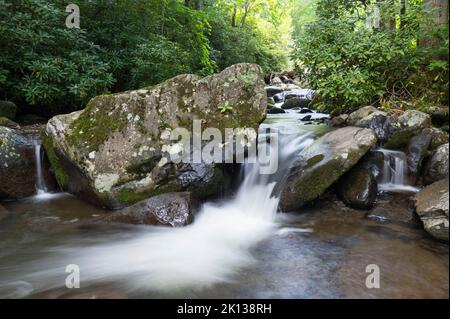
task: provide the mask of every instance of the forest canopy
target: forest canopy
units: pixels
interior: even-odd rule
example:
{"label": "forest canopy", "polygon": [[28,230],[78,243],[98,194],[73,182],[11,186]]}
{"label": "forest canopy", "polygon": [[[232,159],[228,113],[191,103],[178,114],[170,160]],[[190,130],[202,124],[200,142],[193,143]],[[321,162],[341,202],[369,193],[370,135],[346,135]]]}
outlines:
{"label": "forest canopy", "polygon": [[448,104],[448,2],[443,0],[195,0],[123,0],[75,1],[80,11],[80,28],[68,28],[65,24],[68,13],[64,10],[71,1],[17,0],[0,0],[0,92],[2,100],[10,100],[31,112],[47,116],[81,109],[95,95],[138,88],[155,84],[182,73],[208,75],[237,63],[246,62],[259,64],[265,72],[295,69],[302,83],[318,91],[315,107],[333,113],[348,112],[368,104],[390,107],[426,109],[432,106]]}

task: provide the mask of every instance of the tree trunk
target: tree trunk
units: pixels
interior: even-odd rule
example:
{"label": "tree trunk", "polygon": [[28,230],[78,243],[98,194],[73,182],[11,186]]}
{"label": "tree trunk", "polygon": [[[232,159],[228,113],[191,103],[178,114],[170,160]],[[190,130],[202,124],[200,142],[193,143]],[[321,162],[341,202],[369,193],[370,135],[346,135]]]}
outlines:
{"label": "tree trunk", "polygon": [[[425,10],[430,14],[431,18],[429,22],[428,27],[430,29],[446,25],[448,25],[449,13],[449,4],[448,0],[424,0],[424,6]],[[440,40],[435,37],[429,35],[428,37],[420,40],[419,45],[423,47],[433,46]]]}

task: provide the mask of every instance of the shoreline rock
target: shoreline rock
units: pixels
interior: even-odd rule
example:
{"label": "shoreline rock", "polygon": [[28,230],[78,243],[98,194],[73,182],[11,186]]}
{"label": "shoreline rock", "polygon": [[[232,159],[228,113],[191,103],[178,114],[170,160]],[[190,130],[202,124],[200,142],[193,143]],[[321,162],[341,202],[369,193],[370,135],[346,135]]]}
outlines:
{"label": "shoreline rock", "polygon": [[327,133],[301,152],[298,159],[294,165],[288,178],[284,189],[281,196],[280,206],[283,211],[291,211],[299,208],[309,202],[317,198],[322,194],[335,182],[361,159],[377,141],[376,134],[370,129],[354,127],[345,127]]}

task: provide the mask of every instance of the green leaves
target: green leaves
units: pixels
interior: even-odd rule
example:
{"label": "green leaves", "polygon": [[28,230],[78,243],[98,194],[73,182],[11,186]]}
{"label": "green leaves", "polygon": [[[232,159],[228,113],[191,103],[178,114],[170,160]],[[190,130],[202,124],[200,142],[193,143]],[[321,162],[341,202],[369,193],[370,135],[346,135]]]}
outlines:
{"label": "green leaves", "polygon": [[[420,21],[415,21],[421,17],[416,11],[420,10],[418,5],[410,4],[408,8],[409,14],[406,19],[407,27],[395,29],[375,29],[368,27],[365,23],[365,19],[369,11],[370,1],[318,0],[316,12],[317,19],[303,28],[301,33],[296,36],[293,58],[298,64],[307,66],[309,79],[313,87],[320,92],[321,98],[314,102],[315,106],[330,112],[349,112],[363,105],[371,104],[398,90],[405,90],[400,83],[406,82],[410,74],[418,68],[422,60],[418,54],[414,41],[418,35]],[[440,64],[434,64],[433,67],[440,67]]]}

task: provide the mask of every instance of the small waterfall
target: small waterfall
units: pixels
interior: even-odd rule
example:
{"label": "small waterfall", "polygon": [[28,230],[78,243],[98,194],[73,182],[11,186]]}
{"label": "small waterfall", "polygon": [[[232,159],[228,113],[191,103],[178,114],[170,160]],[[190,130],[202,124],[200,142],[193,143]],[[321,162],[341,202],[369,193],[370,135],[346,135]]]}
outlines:
{"label": "small waterfall", "polygon": [[[235,273],[254,261],[251,254],[251,248],[274,233],[276,229],[275,217],[280,197],[280,184],[287,176],[291,166],[301,150],[312,143],[313,139],[309,134],[286,134],[280,133],[277,151],[270,153],[270,157],[277,156],[279,164],[275,174],[265,175],[260,173],[260,162],[243,164],[243,180],[236,196],[219,203],[210,202],[203,205],[191,225],[180,228],[151,227],[137,228],[131,238],[124,239],[123,234],[116,234],[95,244],[92,238],[78,238],[76,245],[63,245],[52,250],[55,255],[51,258],[35,262],[31,269],[43,269],[22,278],[37,283],[32,285],[36,292],[61,285],[60,279],[55,274],[65,273],[61,265],[76,264],[82,269],[84,282],[115,281],[122,283],[129,290],[147,290],[168,291],[176,289],[187,289],[207,287],[217,283],[230,281]],[[276,143],[269,143],[265,145],[276,149]],[[260,134],[260,142],[266,141],[266,136]]]}
{"label": "small waterfall", "polygon": [[417,189],[410,184],[408,180],[408,170],[406,154],[404,152],[385,149],[380,149],[376,150],[383,154],[383,165],[381,173],[381,177],[379,185],[379,189],[382,191],[417,191]]}
{"label": "small waterfall", "polygon": [[41,145],[39,140],[35,138],[34,143],[35,156],[36,170],[36,194],[38,195],[42,195],[47,193],[48,189],[46,186],[45,180],[43,176],[42,164],[41,149]]}

